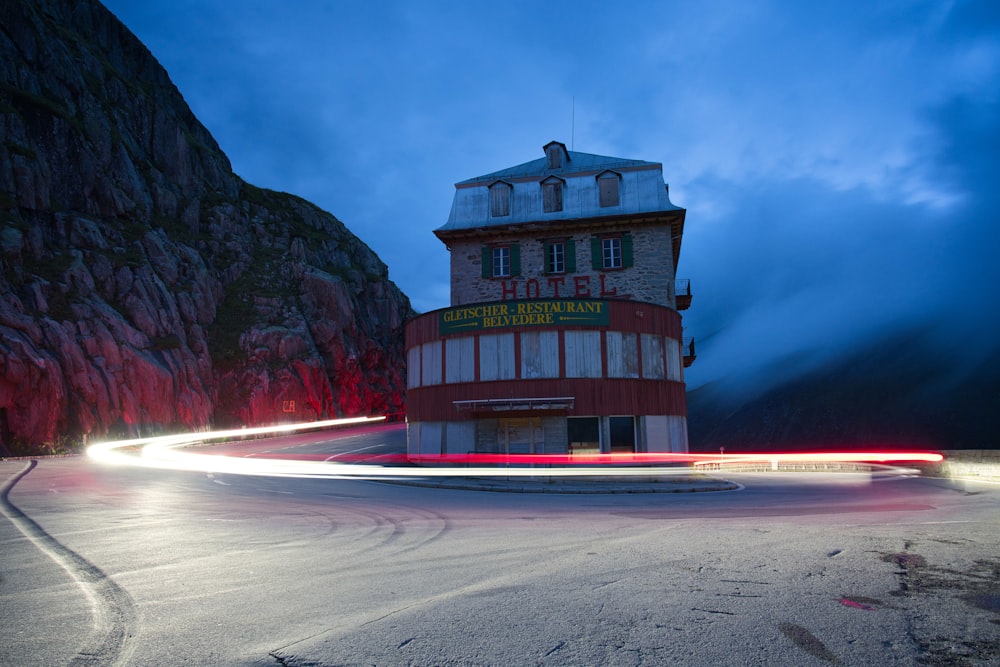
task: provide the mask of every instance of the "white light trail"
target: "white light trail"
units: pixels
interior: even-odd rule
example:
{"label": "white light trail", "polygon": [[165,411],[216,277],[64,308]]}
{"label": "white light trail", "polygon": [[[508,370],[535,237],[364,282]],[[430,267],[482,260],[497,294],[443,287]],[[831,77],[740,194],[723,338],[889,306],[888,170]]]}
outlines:
{"label": "white light trail", "polygon": [[[941,454],[922,452],[838,452],[734,454],[729,455],[665,453],[661,454],[607,455],[577,457],[552,455],[491,455],[420,457],[422,461],[437,464],[426,467],[356,464],[329,459],[321,461],[258,457],[238,457],[182,449],[190,446],[250,436],[280,434],[342,426],[384,422],[386,417],[361,417],[303,423],[143,438],[95,444],[86,449],[90,458],[106,464],[239,475],[322,478],[376,479],[434,477],[564,477],[643,478],[692,475],[692,468],[675,464],[688,463],[697,468],[714,464],[719,469],[751,463],[771,463],[776,470],[779,463],[861,463],[871,465],[889,462],[929,462],[942,460]],[[470,466],[478,461],[494,464],[489,466]],[[648,465],[670,462],[676,465]],[[647,465],[621,465],[643,463]]]}

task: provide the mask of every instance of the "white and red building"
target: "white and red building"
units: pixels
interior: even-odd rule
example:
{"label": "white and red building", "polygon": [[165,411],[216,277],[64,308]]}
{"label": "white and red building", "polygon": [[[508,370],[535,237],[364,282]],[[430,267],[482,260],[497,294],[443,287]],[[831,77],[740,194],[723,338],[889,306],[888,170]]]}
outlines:
{"label": "white and red building", "polygon": [[408,452],[411,458],[473,453],[685,452],[688,447],[683,369],[694,360],[693,342],[683,340],[680,312],[690,304],[689,282],[675,279],[686,211],[670,202],[661,164],[568,151],[563,143],[550,142],[539,159],[458,183],[449,220],[434,233],[449,247],[451,262],[451,307],[416,316],[406,327]]}

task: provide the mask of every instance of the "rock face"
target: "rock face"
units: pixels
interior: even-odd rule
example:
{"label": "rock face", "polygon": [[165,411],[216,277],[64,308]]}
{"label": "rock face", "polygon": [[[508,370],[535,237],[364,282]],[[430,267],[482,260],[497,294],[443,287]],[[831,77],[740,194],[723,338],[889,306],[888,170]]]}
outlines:
{"label": "rock face", "polygon": [[233,174],[230,163],[150,53],[110,12],[93,0],[9,0],[0,4],[0,417],[0,454],[65,438],[119,436],[170,430],[401,412],[405,387],[401,325],[412,312],[407,299],[389,279],[386,266],[336,218],[298,197],[254,187]]}

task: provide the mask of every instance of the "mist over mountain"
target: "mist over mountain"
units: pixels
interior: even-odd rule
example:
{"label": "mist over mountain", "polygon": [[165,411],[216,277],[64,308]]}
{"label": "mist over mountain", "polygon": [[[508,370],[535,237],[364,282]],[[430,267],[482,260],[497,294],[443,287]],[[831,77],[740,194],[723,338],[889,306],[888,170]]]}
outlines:
{"label": "mist over mountain", "polygon": [[994,92],[976,91],[954,97],[926,111],[927,135],[904,177],[926,185],[903,198],[888,174],[886,190],[856,187],[841,190],[801,178],[738,189],[722,180],[705,185],[704,192],[725,193],[731,209],[723,222],[709,221],[686,234],[686,244],[698,243],[703,250],[687,254],[685,271],[694,278],[695,300],[684,322],[698,337],[698,359],[687,374],[692,448],[803,448],[893,442],[943,448],[1000,448],[1000,264],[995,253],[1000,244],[1000,193],[995,176],[1000,170],[1000,102]]}
{"label": "mist over mountain", "polygon": [[299,197],[253,186],[237,176],[209,131],[196,119],[156,58],[109,12],[95,0],[14,0],[0,4],[0,431],[0,454],[61,440],[229,425],[401,412],[405,387],[401,326],[412,311],[407,297],[389,280],[387,266],[336,218]]}
{"label": "mist over mountain", "polygon": [[690,441],[692,451],[725,451],[923,449],[1000,449],[1000,347],[995,347],[975,370],[953,364],[960,351],[941,346],[925,329],[898,333],[775,384],[768,384],[755,394],[745,387],[735,393],[714,382],[688,392]]}

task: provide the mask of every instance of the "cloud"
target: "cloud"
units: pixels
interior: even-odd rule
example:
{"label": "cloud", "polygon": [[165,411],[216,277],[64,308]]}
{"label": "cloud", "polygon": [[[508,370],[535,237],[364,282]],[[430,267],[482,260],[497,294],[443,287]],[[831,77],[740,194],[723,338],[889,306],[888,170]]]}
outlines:
{"label": "cloud", "polygon": [[422,311],[449,305],[448,252],[431,232],[446,220],[457,181],[539,157],[542,144],[554,139],[574,144],[576,150],[663,162],[673,201],[689,210],[679,271],[694,282],[695,300],[684,321],[699,343],[699,359],[687,374],[691,386],[715,379],[798,372],[876,337],[909,325],[934,330],[945,345],[959,343],[968,365],[997,338],[997,194],[997,93],[1000,88],[1000,6],[991,1],[846,3],[634,2],[607,13],[605,3],[581,1],[572,7],[523,1],[497,4],[386,2],[377,13],[358,3],[242,3],[239,12],[220,0],[108,3],[151,48],[242,175],[256,185],[294,192],[333,212],[390,266],[390,275]]}
{"label": "cloud", "polygon": [[867,344],[916,328],[924,329],[958,367],[969,371],[996,349],[1000,338],[1000,310],[995,306],[1000,288],[1000,265],[994,256],[1000,237],[997,215],[1000,196],[995,185],[1000,168],[1000,107],[995,100],[957,96],[927,113],[926,138],[934,138],[913,152],[920,158],[909,167],[916,176],[953,195],[947,206],[928,201],[891,200],[884,192],[861,186],[844,191],[815,178],[734,182],[707,178],[691,186],[692,195],[722,197],[727,212],[718,223],[704,227],[690,226],[685,238],[684,269],[694,277],[695,301],[685,320],[690,332],[700,339],[698,361],[686,377],[691,388],[714,380],[730,384],[735,391],[756,390],[814,368]]}

